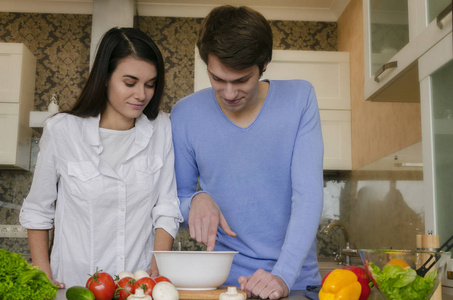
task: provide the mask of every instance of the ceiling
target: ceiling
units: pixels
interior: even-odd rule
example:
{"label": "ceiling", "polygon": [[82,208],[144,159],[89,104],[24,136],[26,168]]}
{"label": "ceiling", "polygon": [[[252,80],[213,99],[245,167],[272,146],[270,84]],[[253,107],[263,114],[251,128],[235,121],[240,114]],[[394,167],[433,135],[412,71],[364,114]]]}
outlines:
{"label": "ceiling", "polygon": [[[246,5],[254,8],[261,12],[267,18],[273,20],[318,21],[337,21],[348,4],[350,0],[281,0],[277,1],[273,0],[128,0],[136,2],[139,14],[143,16],[198,17],[204,17],[213,7],[224,4],[239,5]],[[115,1],[122,4],[126,0],[1,0],[2,4],[0,10],[6,12],[61,13],[84,14],[91,14],[93,7],[93,1]]]}

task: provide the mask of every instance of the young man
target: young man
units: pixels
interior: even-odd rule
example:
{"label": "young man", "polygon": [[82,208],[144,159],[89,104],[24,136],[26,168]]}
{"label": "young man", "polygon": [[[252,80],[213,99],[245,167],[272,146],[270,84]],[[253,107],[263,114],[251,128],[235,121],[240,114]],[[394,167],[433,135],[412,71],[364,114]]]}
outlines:
{"label": "young man", "polygon": [[[323,147],[317,102],[313,87],[308,82],[299,80],[280,81],[259,80],[272,58],[272,31],[266,19],[259,13],[247,7],[222,6],[214,9],[204,20],[197,44],[201,56],[207,65],[207,69],[212,87],[193,94],[179,101],[172,110],[172,123],[178,193],[181,203],[181,211],[190,228],[191,237],[207,245],[207,250],[232,250],[237,251],[226,285],[239,285],[249,296],[274,299],[287,296],[290,289],[303,289],[308,285],[321,284],[316,255],[316,234],[322,210],[323,176],[322,167]],[[197,191],[198,178],[201,190]]]}

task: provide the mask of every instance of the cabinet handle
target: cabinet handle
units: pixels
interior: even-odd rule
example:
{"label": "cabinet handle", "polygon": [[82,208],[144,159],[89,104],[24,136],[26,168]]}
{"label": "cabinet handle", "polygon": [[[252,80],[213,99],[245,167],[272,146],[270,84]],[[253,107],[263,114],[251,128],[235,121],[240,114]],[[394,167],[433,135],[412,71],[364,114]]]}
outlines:
{"label": "cabinet handle", "polygon": [[389,62],[383,65],[375,72],[374,76],[374,80],[379,83],[380,81],[379,76],[383,74],[382,73],[388,69],[392,68],[396,68],[398,66],[397,61],[391,61],[393,62]]}
{"label": "cabinet handle", "polygon": [[442,22],[445,17],[451,12],[452,12],[452,5],[451,3],[441,12],[440,12],[436,18],[437,25],[439,29],[441,29],[443,28],[443,24]]}

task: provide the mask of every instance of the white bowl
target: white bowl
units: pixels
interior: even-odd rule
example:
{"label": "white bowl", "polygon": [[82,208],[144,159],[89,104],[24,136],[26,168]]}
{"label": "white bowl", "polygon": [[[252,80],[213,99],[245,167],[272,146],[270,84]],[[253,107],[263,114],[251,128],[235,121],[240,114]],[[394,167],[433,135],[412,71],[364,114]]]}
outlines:
{"label": "white bowl", "polygon": [[230,271],[234,255],[239,252],[231,251],[151,251],[155,256],[160,275],[167,277],[178,290],[212,290],[222,285],[226,280]]}

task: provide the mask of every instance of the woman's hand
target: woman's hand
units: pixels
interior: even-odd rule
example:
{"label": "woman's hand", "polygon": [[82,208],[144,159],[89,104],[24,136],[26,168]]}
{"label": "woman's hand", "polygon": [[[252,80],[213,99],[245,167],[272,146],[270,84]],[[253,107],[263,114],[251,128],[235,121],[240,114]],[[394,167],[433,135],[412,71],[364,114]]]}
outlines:
{"label": "woman's hand", "polygon": [[157,277],[159,276],[159,272],[156,266],[154,269],[153,266],[147,270],[146,271],[152,279],[153,278]]}
{"label": "woman's hand", "polygon": [[55,280],[51,280],[52,282],[53,283],[59,287],[59,289],[65,289],[65,284],[63,282],[59,282]]}
{"label": "woman's hand", "polygon": [[40,266],[41,270],[45,272],[48,278],[56,285],[61,289],[65,289],[65,284],[52,279],[52,273],[50,268],[49,253],[49,230],[40,230],[28,229],[27,231],[29,244],[32,260],[33,266]]}
{"label": "woman's hand", "polygon": [[254,297],[258,297],[261,299],[266,299],[275,300],[284,297],[288,296],[289,290],[285,283],[281,278],[263,270],[264,269],[259,269],[251,276],[243,276],[239,277],[238,281],[242,290],[246,292],[248,298]]}

